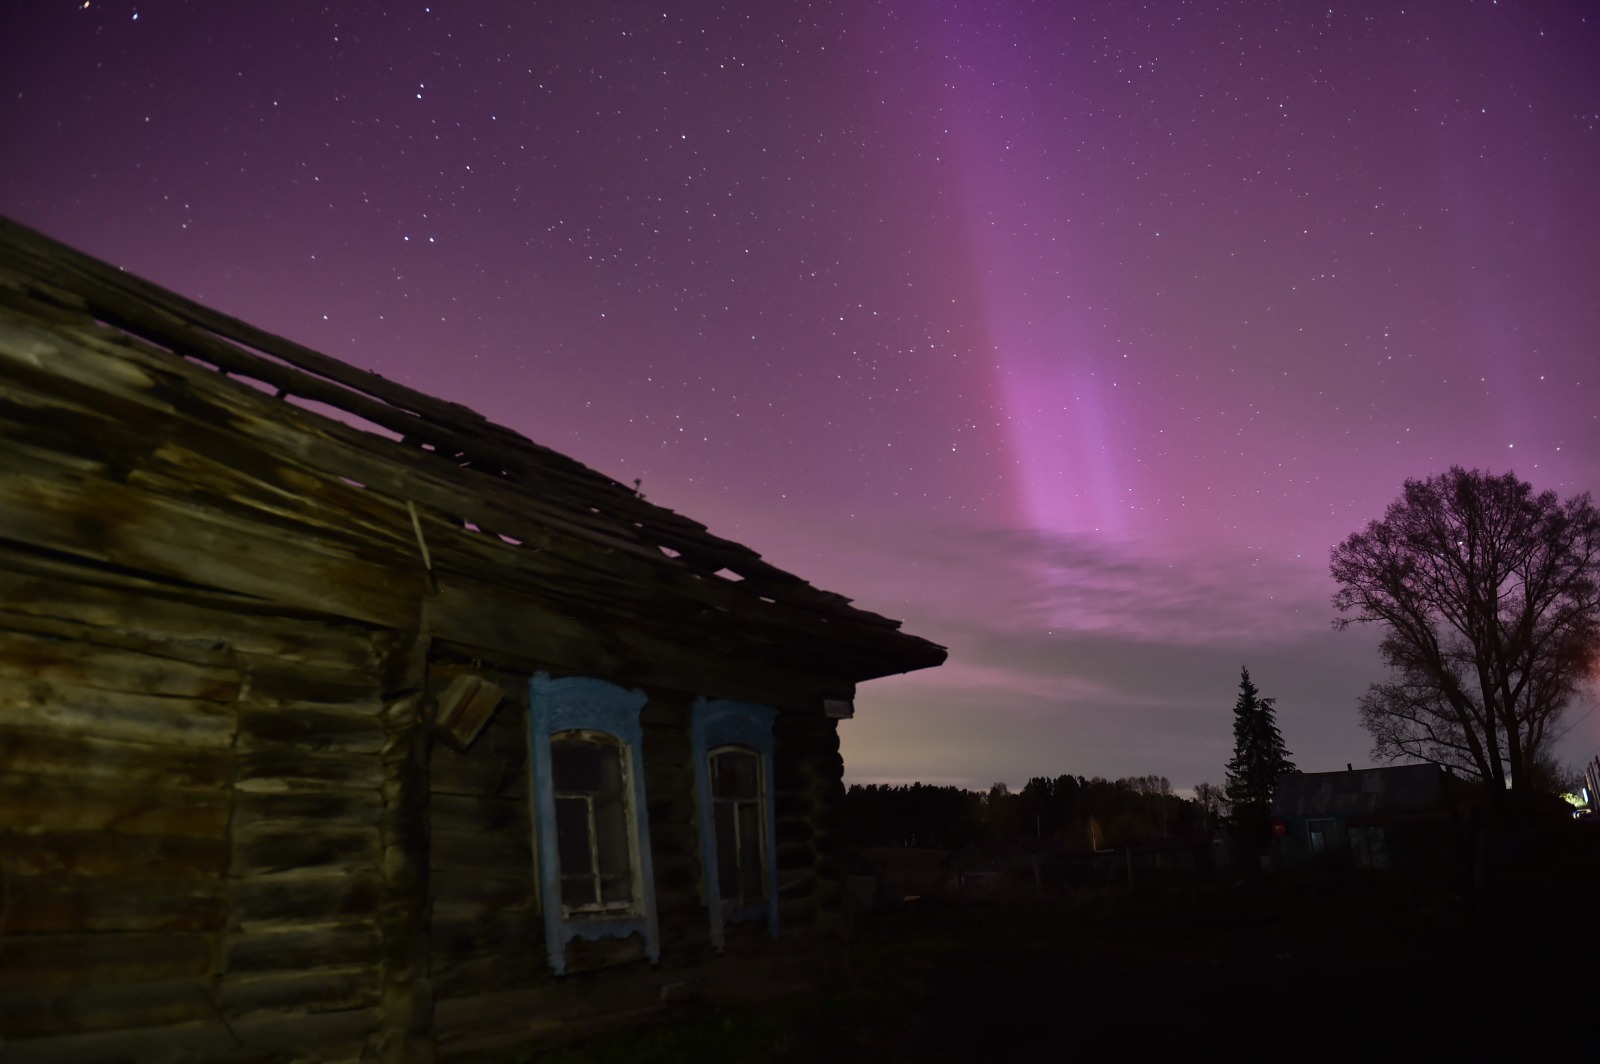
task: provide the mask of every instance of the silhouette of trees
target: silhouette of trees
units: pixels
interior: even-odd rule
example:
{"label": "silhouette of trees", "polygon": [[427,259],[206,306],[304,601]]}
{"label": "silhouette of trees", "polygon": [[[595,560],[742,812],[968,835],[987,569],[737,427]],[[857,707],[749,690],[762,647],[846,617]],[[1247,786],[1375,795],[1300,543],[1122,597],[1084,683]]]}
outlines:
{"label": "silhouette of trees", "polygon": [[928,785],[851,785],[846,795],[846,831],[853,844],[860,846],[893,846],[953,849],[975,840],[1029,836],[1053,840],[1070,848],[1092,849],[1088,824],[1092,816],[1103,830],[1099,845],[1115,847],[1166,836],[1191,836],[1206,831],[1205,817],[1198,803],[1175,795],[1166,777],[1144,776],[1115,780],[1064,775],[1053,777],[1033,777],[1016,793],[1000,782],[983,792]]}
{"label": "silhouette of trees", "polygon": [[851,785],[846,794],[846,833],[855,845],[953,849],[985,834],[984,794],[951,786],[926,785],[919,782],[909,785],[861,784]]}
{"label": "silhouette of trees", "polygon": [[1243,841],[1254,843],[1267,841],[1272,798],[1281,775],[1297,771],[1275,722],[1275,699],[1262,697],[1250,678],[1247,668],[1241,668],[1240,694],[1234,708],[1234,755],[1227,765],[1226,797],[1231,806],[1231,817],[1235,830]]}
{"label": "silhouette of trees", "polygon": [[1223,787],[1207,782],[1203,782],[1195,786],[1195,802],[1199,808],[1205,828],[1209,831],[1228,818],[1231,808]]}
{"label": "silhouette of trees", "polygon": [[1373,756],[1387,760],[1411,759],[1450,766],[1485,782],[1498,803],[1508,805],[1511,782],[1527,781],[1523,794],[1537,786],[1564,710],[1600,656],[1600,516],[1586,493],[1561,502],[1554,492],[1538,493],[1510,472],[1501,476],[1454,467],[1441,476],[1406,482],[1402,495],[1383,516],[1333,549],[1330,569],[1339,586],[1332,603],[1342,615],[1334,624],[1378,623],[1384,630],[1381,652],[1392,677],[1372,687],[1360,703],[1361,721],[1374,738]]}

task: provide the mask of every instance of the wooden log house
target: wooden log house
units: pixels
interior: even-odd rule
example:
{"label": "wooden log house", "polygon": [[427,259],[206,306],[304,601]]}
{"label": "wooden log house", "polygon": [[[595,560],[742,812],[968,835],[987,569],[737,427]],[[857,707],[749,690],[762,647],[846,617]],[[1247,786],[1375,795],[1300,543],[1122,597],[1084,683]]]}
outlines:
{"label": "wooden log house", "polygon": [[426,396],[205,308],[8,221],[0,220],[0,1061],[492,1061],[658,1010],[675,998],[722,1000],[825,979],[844,920],[839,834],[842,765],[836,732],[860,681],[940,664],[944,650],[805,582],[616,482],[453,403]]}

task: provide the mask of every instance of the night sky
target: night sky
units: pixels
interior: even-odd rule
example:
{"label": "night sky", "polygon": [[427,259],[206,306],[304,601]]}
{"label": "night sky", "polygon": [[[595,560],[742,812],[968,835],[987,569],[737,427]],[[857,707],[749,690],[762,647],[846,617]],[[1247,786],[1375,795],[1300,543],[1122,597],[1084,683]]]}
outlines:
{"label": "night sky", "polygon": [[[1383,674],[1373,631],[1331,631],[1329,548],[1382,513],[1406,480],[1461,465],[1517,474],[1564,497],[1600,486],[1600,11],[1584,3],[1389,2],[1358,4],[1049,2],[625,3],[217,3],[0,0],[0,213],[228,313],[413,387],[463,403],[757,549],[771,561],[951,648],[944,668],[863,685],[843,737],[849,780],[1021,785],[1030,775],[1167,775],[1178,788],[1223,778],[1240,665],[1274,698],[1288,747],[1307,771],[1370,763],[1355,698]],[[1600,716],[1575,706],[1560,755],[1576,765],[1600,750]]]}

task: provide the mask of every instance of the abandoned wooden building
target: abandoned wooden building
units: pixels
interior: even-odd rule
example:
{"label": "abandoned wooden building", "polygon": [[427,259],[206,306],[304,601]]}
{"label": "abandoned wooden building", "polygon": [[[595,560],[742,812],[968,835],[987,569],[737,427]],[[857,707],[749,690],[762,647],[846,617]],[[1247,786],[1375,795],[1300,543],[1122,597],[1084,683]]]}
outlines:
{"label": "abandoned wooden building", "polygon": [[614,481],[471,412],[285,341],[0,219],[0,949],[0,1060],[21,1061],[403,1061],[499,1059],[693,995],[712,1001],[823,977],[843,925],[838,719],[850,715],[858,682],[941,663],[944,650],[787,573]]}
{"label": "abandoned wooden building", "polygon": [[1291,773],[1281,778],[1273,798],[1272,815],[1284,825],[1278,853],[1291,866],[1314,861],[1348,862],[1365,870],[1404,869],[1443,865],[1455,857],[1465,814],[1474,800],[1476,789],[1434,763],[1348,768],[1342,772]]}

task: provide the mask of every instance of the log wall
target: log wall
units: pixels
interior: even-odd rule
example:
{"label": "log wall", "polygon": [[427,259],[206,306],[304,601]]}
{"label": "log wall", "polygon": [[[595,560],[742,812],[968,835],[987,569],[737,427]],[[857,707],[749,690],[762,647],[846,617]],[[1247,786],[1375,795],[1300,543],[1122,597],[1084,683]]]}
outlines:
{"label": "log wall", "polygon": [[6,1060],[225,1060],[251,1052],[251,1059],[400,1059],[379,1034],[382,1014],[403,1037],[410,1015],[392,1000],[408,974],[394,963],[414,950],[404,859],[398,781],[404,774],[416,699],[387,697],[385,669],[394,641],[360,626],[239,613],[173,598],[141,614],[135,631],[115,620],[142,592],[116,573],[88,570],[63,583],[60,561],[0,550],[0,870],[9,900],[0,939],[0,1025]]}
{"label": "log wall", "polygon": [[844,930],[844,876],[841,813],[843,806],[843,767],[836,721],[824,717],[781,714],[775,723],[776,818],[780,919],[785,931],[812,930],[835,936]]}
{"label": "log wall", "polygon": [[[645,769],[663,963],[651,970],[637,940],[572,944],[569,977],[554,981],[545,964],[529,810],[526,675],[446,660],[420,679],[416,638],[356,624],[246,613],[173,595],[143,613],[137,632],[111,622],[146,593],[133,576],[86,568],[64,582],[60,560],[5,551],[0,569],[0,862],[10,903],[0,942],[0,1028],[8,1060],[289,1060],[428,1059],[461,1060],[565,1038],[604,1022],[655,1012],[669,983],[752,993],[761,980],[740,962],[773,952],[760,923],[731,926],[726,958],[713,957],[706,921],[689,731],[690,695],[654,690],[643,715]],[[842,892],[836,842],[842,768],[832,720],[782,713],[776,722],[775,793],[783,945],[840,929]],[[510,694],[468,750],[425,735],[422,690],[438,690],[467,667]]]}
{"label": "log wall", "polygon": [[[441,740],[434,743],[431,761],[429,821],[430,975],[434,998],[434,1031],[442,1059],[468,1059],[519,1043],[530,1008],[529,992],[547,978],[534,856],[528,782],[529,745],[526,677],[475,668],[469,670],[495,682],[509,695],[466,751]],[[436,672],[435,688],[442,687],[462,666],[445,665]]]}
{"label": "log wall", "polygon": [[[740,957],[807,959],[806,939],[841,922],[836,813],[841,771],[833,723],[818,715],[824,699],[851,697],[856,680],[936,663],[944,653],[605,478],[454,405],[417,394],[197,306],[0,220],[0,1057],[7,1061],[467,1061],[656,1010],[669,983],[746,991],[763,983]],[[643,745],[663,960],[652,969],[638,939],[571,945],[567,977],[553,981],[545,964],[528,803],[527,677],[536,670],[596,676],[648,690]],[[775,756],[783,943],[736,928],[726,958],[712,957],[702,888],[688,721],[694,694],[747,699],[780,708]],[[431,696],[463,670],[493,681],[511,695],[464,751],[430,728]],[[315,412],[323,402],[372,431]]]}

